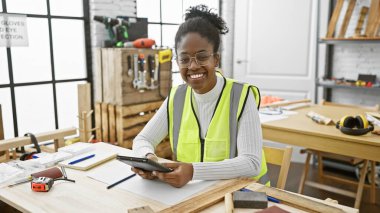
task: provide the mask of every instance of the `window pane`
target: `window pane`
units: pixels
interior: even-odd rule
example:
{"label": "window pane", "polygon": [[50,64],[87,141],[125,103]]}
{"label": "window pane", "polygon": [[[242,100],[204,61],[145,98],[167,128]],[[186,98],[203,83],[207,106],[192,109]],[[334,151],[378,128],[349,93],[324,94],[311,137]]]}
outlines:
{"label": "window pane", "polygon": [[158,0],[137,0],[136,4],[137,6],[137,17],[141,17],[148,18],[148,22],[160,22],[160,1]]}
{"label": "window pane", "polygon": [[0,48],[0,80],[0,84],[9,84],[9,77],[8,66],[7,57],[6,48]]}
{"label": "window pane", "polygon": [[162,46],[167,47],[174,47],[175,40],[175,36],[177,31],[179,27],[179,25],[163,25],[162,28]]}
{"label": "window pane", "polygon": [[46,0],[6,0],[7,10],[10,13],[18,13],[33,14],[37,14],[46,15],[47,13],[47,9]]}
{"label": "window pane", "polygon": [[4,137],[7,138],[13,138],[14,136],[14,131],[13,124],[14,126],[12,109],[11,100],[10,89],[6,88],[0,88],[0,102],[3,120],[4,132]]}
{"label": "window pane", "polygon": [[52,84],[46,85],[30,86],[16,87],[15,90],[16,101],[17,111],[17,116],[19,135],[22,135],[28,132],[37,133],[51,131],[55,129],[55,125],[53,97],[53,93]]}
{"label": "window pane", "polygon": [[0,11],[3,12],[2,4],[0,4]]}
{"label": "window pane", "polygon": [[210,9],[215,9],[211,11],[214,13],[219,14],[219,0],[183,0],[183,12],[185,13],[187,9],[191,6],[195,6],[201,4],[207,5],[209,8]]}
{"label": "window pane", "polygon": [[52,19],[52,28],[53,40],[54,58],[55,76],[57,80],[63,79],[84,78],[86,77],[85,40],[84,39],[84,24],[82,20],[74,20],[56,19]]}
{"label": "window pane", "polygon": [[87,83],[84,81],[80,81],[82,82],[59,83],[56,86],[57,90],[57,99],[59,127],[60,128],[78,127],[78,118],[77,116],[79,115],[78,110],[78,92],[77,85],[80,84]]}
{"label": "window pane", "polygon": [[50,10],[52,15],[69,16],[83,17],[83,1],[81,0],[50,0]]}
{"label": "window pane", "polygon": [[178,24],[182,22],[182,2],[177,0],[161,0],[162,4],[162,22],[167,23],[178,23]]}
{"label": "window pane", "polygon": [[154,39],[156,41],[156,45],[159,46],[161,46],[161,34],[160,25],[158,24],[148,24],[148,37]]}
{"label": "window pane", "polygon": [[22,47],[12,48],[12,62],[14,78],[15,83],[26,82],[47,81],[52,79],[51,74],[50,50],[49,39],[48,24],[47,19],[35,18],[27,18],[27,23],[29,43],[29,47]]}

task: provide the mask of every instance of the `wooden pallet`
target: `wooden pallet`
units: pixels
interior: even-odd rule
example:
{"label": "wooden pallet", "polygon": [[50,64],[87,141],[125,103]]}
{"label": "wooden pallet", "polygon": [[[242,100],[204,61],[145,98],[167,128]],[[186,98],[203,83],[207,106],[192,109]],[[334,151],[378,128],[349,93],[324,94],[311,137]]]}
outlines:
{"label": "wooden pallet", "polygon": [[[143,129],[146,124],[154,115],[163,102],[162,100],[157,101],[140,104],[125,106],[116,105],[104,103],[96,103],[95,108],[95,116],[97,129],[96,134],[97,139],[105,142],[109,142],[116,145],[131,149],[132,148],[133,140],[139,133]],[[156,147],[156,154],[160,157],[171,159],[172,154],[168,138],[166,138]]]}

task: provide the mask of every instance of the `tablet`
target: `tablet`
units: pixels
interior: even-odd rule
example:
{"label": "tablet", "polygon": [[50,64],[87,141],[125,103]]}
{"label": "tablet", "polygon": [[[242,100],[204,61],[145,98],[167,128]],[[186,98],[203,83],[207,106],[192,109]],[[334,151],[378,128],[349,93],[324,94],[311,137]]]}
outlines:
{"label": "tablet", "polygon": [[169,172],[174,171],[170,168],[168,168],[157,162],[146,158],[141,158],[126,156],[122,156],[118,155],[116,159],[133,167],[134,167],[147,171],[154,171],[165,172]]}

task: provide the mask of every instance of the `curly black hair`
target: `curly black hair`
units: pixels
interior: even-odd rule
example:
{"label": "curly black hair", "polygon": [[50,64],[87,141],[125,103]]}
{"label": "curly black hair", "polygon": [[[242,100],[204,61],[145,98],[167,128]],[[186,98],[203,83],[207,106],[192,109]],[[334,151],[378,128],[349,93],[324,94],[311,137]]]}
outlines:
{"label": "curly black hair", "polygon": [[219,50],[220,42],[220,35],[228,33],[228,28],[224,20],[216,14],[212,12],[212,9],[210,9],[205,5],[201,4],[187,9],[187,13],[185,15],[185,22],[181,24],[176,34],[175,39],[175,50],[177,53],[177,48],[179,43],[183,37],[187,34],[191,32],[199,33],[202,37],[207,38],[209,42],[213,44],[213,51],[216,52]]}

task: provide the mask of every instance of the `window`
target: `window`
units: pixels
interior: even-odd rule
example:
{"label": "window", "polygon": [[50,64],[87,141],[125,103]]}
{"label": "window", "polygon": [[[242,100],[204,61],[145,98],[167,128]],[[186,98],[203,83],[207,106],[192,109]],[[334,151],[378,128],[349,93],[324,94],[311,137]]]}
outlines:
{"label": "window", "polygon": [[49,131],[60,128],[78,127],[77,110],[78,106],[77,85],[92,81],[91,56],[85,51],[90,49],[89,16],[89,0],[0,0],[0,12],[11,14],[25,14],[27,18],[27,25],[29,45],[25,47],[0,47],[0,102],[2,106],[5,137],[10,138],[19,136],[29,132],[36,133]]}
{"label": "window", "polygon": [[[188,8],[199,4],[204,4],[211,8],[216,9],[212,12],[219,13],[219,0],[137,0],[137,16],[140,17],[148,18],[148,37],[155,39],[157,45],[167,48],[172,48],[174,54],[174,43],[175,35],[177,31],[180,24],[184,21],[183,16]],[[173,73],[172,75],[173,85],[183,84],[183,82],[179,72],[179,69],[177,65],[175,60],[173,58],[172,65],[173,63],[172,69]]]}

